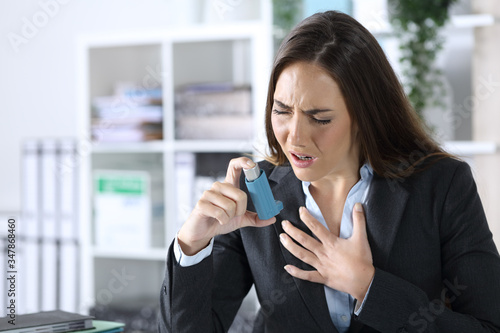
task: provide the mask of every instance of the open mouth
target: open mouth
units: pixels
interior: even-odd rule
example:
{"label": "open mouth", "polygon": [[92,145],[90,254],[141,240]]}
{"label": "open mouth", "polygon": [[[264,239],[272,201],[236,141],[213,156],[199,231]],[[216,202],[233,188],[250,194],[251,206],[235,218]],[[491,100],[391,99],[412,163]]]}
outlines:
{"label": "open mouth", "polygon": [[296,152],[292,152],[290,153],[299,159],[303,161],[313,160],[314,158],[314,157],[302,154],[294,153]]}

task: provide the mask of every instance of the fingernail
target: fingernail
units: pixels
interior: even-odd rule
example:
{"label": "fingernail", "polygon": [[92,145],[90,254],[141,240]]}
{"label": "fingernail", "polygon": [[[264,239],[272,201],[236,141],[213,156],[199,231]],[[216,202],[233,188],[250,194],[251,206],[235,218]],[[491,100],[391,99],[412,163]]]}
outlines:
{"label": "fingernail", "polygon": [[288,221],[287,220],[283,220],[282,222],[282,226],[284,230],[288,225]]}
{"label": "fingernail", "polygon": [[281,242],[285,242],[285,238],[284,234],[281,234],[279,235]]}
{"label": "fingernail", "polygon": [[251,161],[253,160],[248,160],[246,164],[250,167],[253,168],[255,166],[255,162]]}
{"label": "fingernail", "polygon": [[306,208],[303,206],[302,205],[299,209],[299,213],[304,213]]}
{"label": "fingernail", "polygon": [[354,207],[355,211],[359,212],[363,212],[363,208],[361,204],[362,203],[357,202],[359,203],[356,203]]}
{"label": "fingernail", "polygon": [[290,272],[290,267],[287,265],[285,265],[284,268],[289,274]]}

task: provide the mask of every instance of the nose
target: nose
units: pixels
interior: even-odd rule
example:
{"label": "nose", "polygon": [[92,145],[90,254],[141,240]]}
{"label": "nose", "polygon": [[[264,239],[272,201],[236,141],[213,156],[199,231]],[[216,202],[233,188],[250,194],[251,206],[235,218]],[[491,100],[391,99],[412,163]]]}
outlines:
{"label": "nose", "polygon": [[302,147],[306,144],[308,136],[307,119],[304,119],[304,116],[299,113],[295,113],[290,122],[289,135],[288,140],[289,138],[289,143],[293,146]]}

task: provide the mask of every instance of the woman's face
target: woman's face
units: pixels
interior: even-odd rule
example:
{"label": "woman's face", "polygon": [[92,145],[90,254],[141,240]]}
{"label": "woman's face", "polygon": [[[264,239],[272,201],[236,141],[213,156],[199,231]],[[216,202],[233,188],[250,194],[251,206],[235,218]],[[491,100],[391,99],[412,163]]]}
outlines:
{"label": "woman's face", "polygon": [[329,74],[318,66],[307,62],[296,62],[286,67],[279,76],[276,86],[271,119],[274,134],[282,149],[290,162],[297,177],[303,181],[315,182],[319,180],[348,176],[359,171],[359,153],[358,146],[352,135],[357,132],[352,130],[351,120],[339,87]]}

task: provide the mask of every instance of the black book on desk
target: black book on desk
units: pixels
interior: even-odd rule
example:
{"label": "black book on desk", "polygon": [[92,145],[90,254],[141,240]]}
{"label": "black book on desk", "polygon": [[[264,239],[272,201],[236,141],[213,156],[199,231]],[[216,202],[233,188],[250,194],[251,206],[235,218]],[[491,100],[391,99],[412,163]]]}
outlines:
{"label": "black book on desk", "polygon": [[16,316],[14,326],[9,317],[3,318],[0,322],[0,331],[5,331],[11,333],[58,333],[78,331],[93,328],[92,316],[88,316],[56,310],[54,311],[41,312]]}

